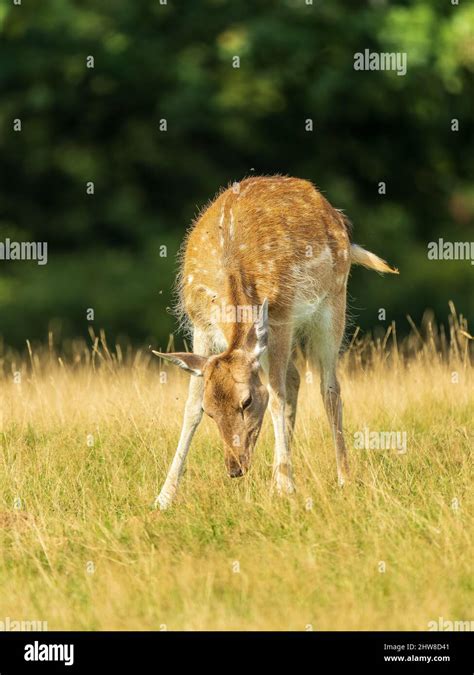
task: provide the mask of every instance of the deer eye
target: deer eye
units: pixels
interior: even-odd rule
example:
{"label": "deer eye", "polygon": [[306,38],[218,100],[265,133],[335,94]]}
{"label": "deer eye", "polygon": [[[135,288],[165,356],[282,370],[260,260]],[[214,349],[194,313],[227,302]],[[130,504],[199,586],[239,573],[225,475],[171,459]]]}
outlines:
{"label": "deer eye", "polygon": [[244,410],[250,406],[252,402],[252,397],[253,396],[249,395],[242,401],[241,406],[242,410]]}

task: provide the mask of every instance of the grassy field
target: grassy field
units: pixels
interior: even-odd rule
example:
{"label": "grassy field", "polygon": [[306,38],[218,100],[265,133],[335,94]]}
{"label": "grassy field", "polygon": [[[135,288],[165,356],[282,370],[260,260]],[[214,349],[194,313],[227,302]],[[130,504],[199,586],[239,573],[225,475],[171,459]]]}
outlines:
{"label": "grassy field", "polygon": [[[92,349],[77,344],[72,358],[60,360],[53,349],[32,353],[24,359],[3,352],[0,397],[0,619],[48,621],[48,629],[289,630],[426,630],[431,620],[474,620],[472,485],[473,379],[468,353],[467,326],[451,316],[451,341],[428,326],[422,337],[415,332],[397,351],[393,333],[377,343],[356,338],[340,364],[347,436],[353,477],[344,489],[337,488],[334,453],[320,398],[318,374],[302,386],[294,449],[296,496],[282,499],[271,492],[272,436],[267,418],[250,473],[240,481],[227,479],[217,433],[211,420],[204,421],[195,438],[179,498],[172,510],[162,513],[153,506],[175,448],[186,390],[187,378],[140,352],[124,355],[96,341]],[[406,432],[407,452],[354,448],[354,434],[363,429]],[[160,383],[160,369],[167,373],[167,382]]]}

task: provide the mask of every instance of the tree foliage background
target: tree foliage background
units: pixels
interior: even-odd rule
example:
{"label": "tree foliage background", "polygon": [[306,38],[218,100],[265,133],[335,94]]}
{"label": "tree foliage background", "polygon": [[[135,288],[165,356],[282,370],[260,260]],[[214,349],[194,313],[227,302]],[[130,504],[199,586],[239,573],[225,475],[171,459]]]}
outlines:
{"label": "tree foliage background", "polygon": [[[150,340],[163,347],[175,325],[170,313],[178,247],[194,215],[223,185],[251,174],[283,173],[311,179],[355,224],[355,238],[400,268],[400,277],[381,278],[365,270],[354,270],[349,290],[352,319],[367,329],[378,324],[378,308],[387,308],[387,321],[398,320],[402,330],[407,312],[417,321],[428,306],[444,318],[449,298],[468,316],[473,313],[473,266],[467,261],[428,261],[426,244],[440,237],[450,241],[473,241],[474,188],[471,181],[474,161],[473,133],[474,7],[466,1],[454,6],[449,0],[419,0],[415,2],[288,0],[198,0],[192,3],[178,0],[109,0],[103,3],[90,0],[22,0],[20,6],[6,0],[0,7],[1,44],[0,165],[0,240],[48,241],[49,261],[43,268],[32,262],[0,262],[0,332],[7,343],[21,345],[27,338],[45,340],[49,328],[60,339],[87,334],[86,308],[95,309],[94,328],[104,328],[111,339],[129,336],[138,343]],[[407,52],[408,74],[354,70],[354,53],[364,51]],[[13,119],[22,119],[22,132],[13,131]],[[95,195],[86,194],[86,182],[94,181]],[[378,194],[378,182],[386,181],[387,195]],[[304,130],[307,119],[313,119],[313,132]],[[452,131],[452,118],[459,119],[459,132]],[[87,56],[94,56],[94,68],[86,68]],[[233,56],[240,56],[240,68],[232,68]],[[159,256],[162,245],[167,246],[168,257]],[[162,119],[167,120],[167,131],[159,131]]]}

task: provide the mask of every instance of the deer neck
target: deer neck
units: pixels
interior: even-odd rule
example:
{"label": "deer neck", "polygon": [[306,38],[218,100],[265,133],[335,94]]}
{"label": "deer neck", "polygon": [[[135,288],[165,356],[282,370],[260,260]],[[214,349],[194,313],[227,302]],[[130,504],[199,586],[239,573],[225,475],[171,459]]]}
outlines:
{"label": "deer neck", "polygon": [[219,309],[220,315],[219,327],[223,334],[227,343],[229,352],[243,347],[250,329],[258,314],[258,304],[254,287],[252,283],[245,279],[240,271],[230,271],[227,276],[224,295],[221,305]]}

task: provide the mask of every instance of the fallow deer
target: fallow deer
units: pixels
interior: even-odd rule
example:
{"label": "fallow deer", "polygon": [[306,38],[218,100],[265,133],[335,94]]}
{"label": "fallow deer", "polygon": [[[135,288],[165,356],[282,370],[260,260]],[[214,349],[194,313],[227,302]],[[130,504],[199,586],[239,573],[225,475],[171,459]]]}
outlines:
{"label": "fallow deer", "polygon": [[336,368],[345,326],[346,288],[351,264],[355,263],[380,272],[398,273],[382,259],[351,242],[351,224],[309,181],[288,177],[250,177],[221,192],[197,218],[186,239],[179,278],[180,310],[193,332],[193,353],[156,353],[192,374],[178,447],[158,499],[160,509],[168,508],[174,499],[193,436],[204,412],[216,421],[225,449],[225,461],[229,477],[240,477],[248,471],[266,408],[269,404],[275,435],[274,480],[278,493],[292,493],[294,489],[290,452],[300,378],[294,362],[296,345],[304,347],[305,354],[320,366],[321,390],[335,445],[338,482],[343,485],[349,471],[347,453],[343,435],[341,397]]}

